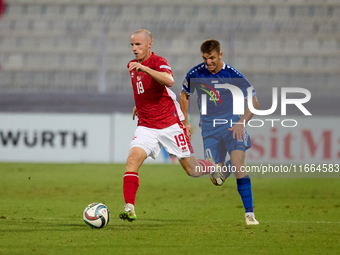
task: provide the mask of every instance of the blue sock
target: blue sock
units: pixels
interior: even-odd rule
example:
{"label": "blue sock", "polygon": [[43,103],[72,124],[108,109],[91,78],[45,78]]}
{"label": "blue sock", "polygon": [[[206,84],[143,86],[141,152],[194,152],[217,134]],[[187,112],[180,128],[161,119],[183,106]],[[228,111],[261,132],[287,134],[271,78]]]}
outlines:
{"label": "blue sock", "polygon": [[240,179],[237,179],[237,188],[242,200],[246,213],[249,212],[253,212],[253,199],[252,194],[251,181],[249,175],[246,175],[246,176]]}

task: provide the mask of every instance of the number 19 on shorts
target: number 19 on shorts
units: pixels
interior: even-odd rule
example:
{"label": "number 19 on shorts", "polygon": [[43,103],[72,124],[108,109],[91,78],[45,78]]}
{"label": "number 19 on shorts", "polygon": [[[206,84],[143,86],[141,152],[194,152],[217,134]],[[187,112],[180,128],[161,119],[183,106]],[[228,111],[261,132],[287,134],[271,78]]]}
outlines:
{"label": "number 19 on shorts", "polygon": [[186,140],[183,134],[179,134],[179,135],[174,136],[175,139],[178,147],[181,147],[186,145],[186,143],[187,145]]}

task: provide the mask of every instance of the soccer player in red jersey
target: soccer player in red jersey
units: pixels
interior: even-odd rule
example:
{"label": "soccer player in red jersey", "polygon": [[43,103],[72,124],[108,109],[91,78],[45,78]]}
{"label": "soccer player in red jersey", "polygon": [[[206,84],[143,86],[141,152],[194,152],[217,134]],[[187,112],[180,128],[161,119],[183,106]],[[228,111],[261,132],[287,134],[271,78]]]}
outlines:
{"label": "soccer player in red jersey", "polygon": [[197,160],[192,156],[193,152],[188,135],[181,121],[185,119],[176,98],[176,96],[169,88],[174,84],[171,68],[165,59],[151,52],[153,37],[149,30],[141,29],[135,32],[131,37],[131,44],[135,59],[130,61],[127,66],[130,73],[133,89],[135,102],[135,106],[133,110],[133,118],[138,115],[138,124],[131,143],[128,157],[126,163],[126,169],[123,181],[123,190],[125,202],[124,210],[121,211],[119,217],[123,220],[133,221],[137,219],[134,209],[135,199],[139,185],[139,180],[138,169],[147,157],[156,158],[163,145],[170,155],[178,158],[181,165],[188,175],[198,177],[210,172],[211,178],[218,180],[224,178],[222,174],[209,167],[214,167],[214,163],[208,160]]}

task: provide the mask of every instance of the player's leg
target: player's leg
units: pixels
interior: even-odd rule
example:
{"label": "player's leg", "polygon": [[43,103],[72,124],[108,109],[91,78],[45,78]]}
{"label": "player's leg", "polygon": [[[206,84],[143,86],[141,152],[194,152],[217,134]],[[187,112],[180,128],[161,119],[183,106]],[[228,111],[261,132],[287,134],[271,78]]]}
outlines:
{"label": "player's leg", "polygon": [[237,188],[242,200],[245,210],[246,223],[249,225],[253,225],[260,224],[256,221],[253,208],[253,199],[251,181],[249,176],[245,170],[245,151],[241,150],[235,150],[230,153],[231,163],[235,168],[235,170],[234,174],[236,178],[237,184]]}
{"label": "player's leg", "polygon": [[137,219],[137,217],[134,209],[136,196],[139,186],[139,179],[138,170],[144,161],[147,156],[146,152],[142,148],[138,147],[134,147],[130,149],[128,157],[126,163],[126,168],[123,180],[123,189],[125,204],[124,209],[120,212],[119,217],[123,220],[127,220],[131,222]]}
{"label": "player's leg", "polygon": [[225,175],[224,171],[227,169],[224,166],[224,161],[226,153],[227,152],[224,147],[219,132],[215,133],[210,132],[209,130],[208,135],[204,131],[202,134],[203,138],[203,142],[205,154],[206,159],[213,162],[217,162],[215,171],[210,174],[210,178],[213,184],[217,186],[221,186],[224,183],[225,179]]}
{"label": "player's leg", "polygon": [[245,166],[245,151],[251,147],[251,142],[250,137],[244,129],[244,135],[245,139],[240,141],[233,138],[233,132],[226,132],[223,138],[225,142],[225,147],[230,155],[231,163],[233,167],[233,172],[236,178],[237,186],[238,191],[240,195],[246,212],[245,214],[246,218],[246,223],[249,225],[254,225],[259,223],[256,221],[253,209],[253,199],[251,181],[249,176],[246,171]]}
{"label": "player's leg", "polygon": [[123,189],[125,204],[124,209],[120,212],[119,217],[124,220],[132,221],[137,219],[134,208],[135,204],[135,200],[138,188],[139,188],[139,179],[138,170],[144,161],[147,156],[146,152],[142,148],[138,147],[134,147],[130,149],[128,157],[126,163],[126,168],[123,180]]}
{"label": "player's leg", "polygon": [[138,170],[144,161],[146,159],[147,155],[144,149],[139,147],[134,147],[129,150],[129,154],[126,161],[126,168],[125,172],[134,172],[138,173]]}
{"label": "player's leg", "polygon": [[[225,171],[223,171],[224,178],[226,179],[233,173],[231,161],[230,159],[224,162],[225,169],[224,167]],[[222,163],[221,163],[219,164],[224,164]]]}
{"label": "player's leg", "polygon": [[238,179],[245,177],[247,174],[247,172],[245,170],[244,159],[245,161],[245,151],[239,150],[232,150],[230,154],[230,161],[235,170],[234,173],[235,177]]}
{"label": "player's leg", "polygon": [[129,154],[126,161],[126,168],[123,180],[123,190],[125,202],[124,209],[120,213],[119,217],[123,220],[133,221],[137,219],[135,212],[135,202],[136,196],[139,186],[139,176],[138,171],[140,167],[144,161],[148,156],[153,157],[158,154],[160,149],[158,142],[154,137],[153,130],[143,127],[137,127],[136,132],[135,130],[134,138],[131,143],[130,146]]}
{"label": "player's leg", "polygon": [[206,174],[209,174],[211,170],[214,170],[215,165],[211,162],[201,159],[197,160],[195,156],[192,156],[194,152],[189,138],[187,134],[186,130],[182,123],[178,123],[166,128],[159,131],[161,135],[157,138],[161,144],[169,154],[178,158],[181,165],[188,175],[194,177],[199,177]]}
{"label": "player's leg", "polygon": [[[231,160],[230,159],[224,162],[221,162],[215,165],[218,169],[222,169],[222,173],[223,175],[224,181],[229,177],[230,177],[233,172],[233,169],[231,164]],[[211,177],[211,179],[213,183],[214,184],[218,186],[213,179]]]}
{"label": "player's leg", "polygon": [[215,164],[212,162],[207,160],[199,159],[197,160],[195,156],[192,156],[184,158],[179,158],[179,161],[182,167],[190,177],[200,177],[204,175],[209,174],[215,168]]}

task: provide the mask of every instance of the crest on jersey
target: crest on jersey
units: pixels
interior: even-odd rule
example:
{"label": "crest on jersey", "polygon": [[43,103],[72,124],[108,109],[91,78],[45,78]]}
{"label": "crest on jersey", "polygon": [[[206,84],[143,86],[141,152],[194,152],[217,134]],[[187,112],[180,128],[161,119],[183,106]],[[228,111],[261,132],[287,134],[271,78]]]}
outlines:
{"label": "crest on jersey", "polygon": [[[209,85],[204,83],[201,83],[201,88],[198,88],[206,92],[211,98],[214,102],[216,107],[217,105],[215,98],[213,94],[215,94],[221,105],[222,105],[222,103],[221,99],[219,95],[219,93],[217,93],[215,89]],[[208,87],[212,92],[211,94],[208,90],[207,90],[204,88]]]}
{"label": "crest on jersey", "polygon": [[140,81],[141,79],[141,75],[138,75],[137,77],[137,81]]}

